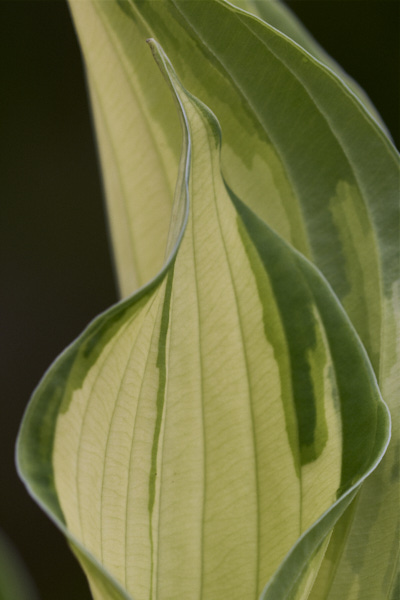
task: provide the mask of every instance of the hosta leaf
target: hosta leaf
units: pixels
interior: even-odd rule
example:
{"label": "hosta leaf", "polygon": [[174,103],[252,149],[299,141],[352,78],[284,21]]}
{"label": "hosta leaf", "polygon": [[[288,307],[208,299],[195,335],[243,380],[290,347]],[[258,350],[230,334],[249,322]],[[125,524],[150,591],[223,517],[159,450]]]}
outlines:
{"label": "hosta leaf", "polygon": [[[81,39],[83,50],[90,64],[87,72],[103,170],[110,229],[121,294],[125,297],[149,281],[161,269],[164,259],[175,186],[177,178],[181,143],[179,121],[173,101],[145,43],[148,35],[139,22],[133,28],[119,2],[95,3],[85,1],[70,4],[79,29],[85,32]],[[101,9],[110,9],[117,19],[111,23]]]}
{"label": "hosta leaf", "polygon": [[38,597],[32,580],[23,563],[21,558],[14,547],[4,533],[0,529],[0,600],[37,600]]}
{"label": "hosta leaf", "polygon": [[177,100],[183,126],[184,142],[166,261],[158,276],[140,291],[100,316],[54,364],[36,391],[22,425],[18,451],[19,469],[29,489],[68,535],[85,568],[95,598],[173,599],[256,598],[283,600],[304,591],[314,579],[333,526],[386,449],[389,433],[389,418],[364,348],[339,302],[318,270],[267,226],[227,188],[220,172],[220,128],[213,114],[183,88],[161,49],[152,41],[153,53]]}
{"label": "hosta leaf", "polygon": [[[223,1],[166,0],[159,2],[120,0],[116,2],[71,2],[72,9],[89,71],[92,93],[107,106],[102,112],[96,111],[111,220],[124,223],[115,229],[114,241],[123,296],[135,289],[130,246],[125,242],[131,234],[138,244],[135,256],[140,266],[139,284],[155,274],[162,263],[173,184],[178,166],[178,146],[172,107],[140,46],[143,38],[153,36],[162,43],[186,86],[210,106],[220,120],[223,133],[222,161],[224,174],[230,186],[268,224],[320,268],[345,307],[372,360],[383,395],[393,412],[393,441],[380,468],[364,487],[357,503],[335,531],[313,596],[335,598],[385,599],[392,593],[398,557],[399,441],[399,378],[395,376],[399,353],[399,165],[398,156],[390,141],[343,81],[322,64],[271,27]],[[283,29],[304,46],[307,42],[296,25],[288,30],[288,13],[281,10]],[[159,164],[157,177],[144,178],[143,155],[149,165]],[[134,134],[136,110],[152,117]],[[263,5],[265,19],[277,7],[267,3]],[[117,154],[116,160],[108,160],[112,147]],[[313,45],[306,48],[324,60]],[[120,205],[132,218],[120,216]],[[130,190],[121,204],[122,189]],[[141,231],[146,231],[146,242],[141,243]]]}
{"label": "hosta leaf", "polygon": [[332,69],[350,88],[359,98],[370,113],[377,121],[380,125],[387,132],[386,128],[375,108],[362,88],[348,75],[344,71],[337,62],[332,59],[312,36],[289,7],[280,0],[233,0],[232,4],[257,16],[283,33],[298,44],[313,56]]}

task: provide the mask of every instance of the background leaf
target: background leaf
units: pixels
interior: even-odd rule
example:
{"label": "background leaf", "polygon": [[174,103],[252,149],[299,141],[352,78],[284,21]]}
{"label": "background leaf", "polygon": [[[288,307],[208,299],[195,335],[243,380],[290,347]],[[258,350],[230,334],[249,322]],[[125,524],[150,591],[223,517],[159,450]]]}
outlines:
{"label": "background leaf", "polygon": [[0,600],[38,600],[36,589],[26,568],[17,552],[4,533],[0,531]]}
{"label": "background leaf", "polygon": [[332,69],[354,92],[360,99],[371,114],[384,129],[388,133],[384,123],[367,95],[355,80],[348,76],[340,65],[335,61],[329,55],[317,41],[313,37],[287,5],[279,0],[235,0],[232,4],[257,16],[283,33],[298,44],[313,56]]}

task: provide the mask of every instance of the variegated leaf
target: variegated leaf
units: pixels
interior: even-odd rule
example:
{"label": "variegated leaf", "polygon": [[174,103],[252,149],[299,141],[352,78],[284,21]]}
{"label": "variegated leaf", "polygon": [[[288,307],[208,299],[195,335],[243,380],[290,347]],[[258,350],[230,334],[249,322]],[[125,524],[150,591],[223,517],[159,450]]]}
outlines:
{"label": "variegated leaf", "polygon": [[152,42],[154,54],[175,95],[183,124],[184,140],[167,260],[156,278],[131,297],[99,317],[54,364],[35,393],[24,420],[19,441],[19,469],[30,490],[68,536],[87,573],[94,598],[172,599],[257,598],[289,599],[307,591],[315,577],[333,526],[382,456],[389,437],[389,418],[366,354],[346,314],[319,271],[281,239],[226,187],[219,167],[220,128],[213,114],[183,88],[160,48]]}

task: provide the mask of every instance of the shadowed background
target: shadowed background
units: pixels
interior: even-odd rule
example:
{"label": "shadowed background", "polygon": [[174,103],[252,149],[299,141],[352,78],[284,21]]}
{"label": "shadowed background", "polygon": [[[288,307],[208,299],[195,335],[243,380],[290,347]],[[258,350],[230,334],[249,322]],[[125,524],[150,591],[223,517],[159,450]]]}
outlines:
{"label": "shadowed background", "polygon": [[[1,1],[0,6],[0,132],[1,197],[0,206],[0,257],[1,279],[0,312],[2,397],[0,401],[1,461],[0,526],[15,543],[35,582],[42,600],[86,600],[90,598],[85,578],[61,535],[26,493],[16,474],[14,464],[14,444],[22,414],[32,391],[51,362],[82,330],[90,320],[117,300],[104,215],[100,178],[80,54],[67,6],[63,1]],[[394,1],[321,1],[296,0],[288,3],[323,46],[367,91],[399,146],[399,4]]]}

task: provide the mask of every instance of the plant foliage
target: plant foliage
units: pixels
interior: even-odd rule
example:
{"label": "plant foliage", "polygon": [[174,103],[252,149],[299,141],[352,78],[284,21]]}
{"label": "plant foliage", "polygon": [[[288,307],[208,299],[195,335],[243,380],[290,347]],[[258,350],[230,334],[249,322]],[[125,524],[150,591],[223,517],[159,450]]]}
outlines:
{"label": "plant foliage", "polygon": [[[96,125],[122,301],[97,318],[49,369],[33,396],[22,425],[18,445],[18,469],[29,490],[65,534],[85,570],[95,599],[165,600],[170,599],[350,600],[396,598],[399,435],[396,402],[396,376],[399,280],[398,239],[399,160],[397,154],[367,99],[317,48],[283,6],[271,3],[171,0],[88,0],[70,3],[84,55]],[[381,394],[391,411],[394,425],[389,449],[390,416]]]}

